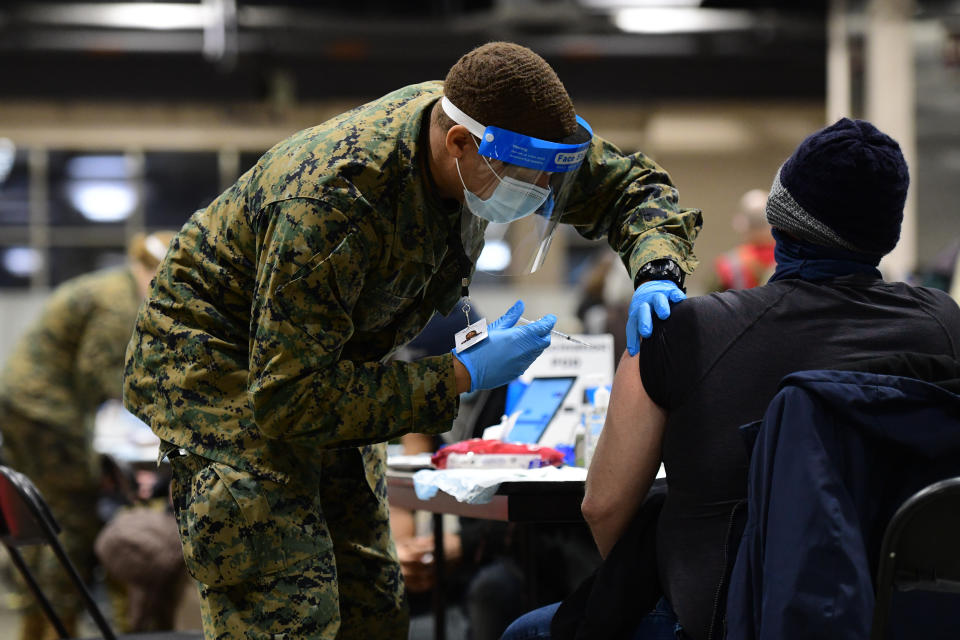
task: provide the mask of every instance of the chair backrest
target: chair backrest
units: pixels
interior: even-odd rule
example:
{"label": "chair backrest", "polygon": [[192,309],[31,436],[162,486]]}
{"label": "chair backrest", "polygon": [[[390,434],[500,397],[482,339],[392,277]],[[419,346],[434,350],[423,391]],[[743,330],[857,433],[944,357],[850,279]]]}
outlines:
{"label": "chair backrest", "polygon": [[14,564],[18,569],[46,615],[62,639],[69,637],[63,624],[19,553],[16,547],[39,544],[44,544],[50,547],[82,598],[87,609],[105,640],[117,640],[115,635],[59,541],[58,536],[60,529],[47,504],[31,480],[24,475],[8,467],[0,465],[0,540],[7,549]]}
{"label": "chair backrest", "polygon": [[877,595],[871,637],[877,639],[885,637],[893,592],[918,590],[954,593],[960,594],[960,476],[932,483],[903,502],[887,525],[882,544],[877,577]]}
{"label": "chair backrest", "polygon": [[52,515],[47,505],[31,481],[22,474],[8,467],[0,466],[0,537],[8,544],[19,547],[40,544],[49,544],[50,535],[56,536],[60,531],[60,527]]}

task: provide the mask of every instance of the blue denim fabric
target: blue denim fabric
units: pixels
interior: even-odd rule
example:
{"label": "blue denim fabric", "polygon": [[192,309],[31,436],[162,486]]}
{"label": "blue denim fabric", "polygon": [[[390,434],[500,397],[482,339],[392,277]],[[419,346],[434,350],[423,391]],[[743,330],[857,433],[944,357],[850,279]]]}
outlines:
{"label": "blue denim fabric", "polygon": [[529,612],[516,619],[503,633],[500,640],[519,640],[550,639],[550,623],[561,603],[557,602]]}
{"label": "blue denim fabric", "polygon": [[679,623],[670,603],[665,598],[661,598],[654,609],[641,620],[631,640],[681,640],[686,637],[683,633],[682,627]]}
{"label": "blue denim fabric", "polygon": [[[670,604],[666,599],[661,598],[654,609],[641,620],[633,636],[633,640],[676,640],[683,637],[682,628],[679,624]],[[509,626],[501,637],[501,640],[546,640],[550,638],[550,623],[561,603],[554,603],[527,613],[516,620]]]}

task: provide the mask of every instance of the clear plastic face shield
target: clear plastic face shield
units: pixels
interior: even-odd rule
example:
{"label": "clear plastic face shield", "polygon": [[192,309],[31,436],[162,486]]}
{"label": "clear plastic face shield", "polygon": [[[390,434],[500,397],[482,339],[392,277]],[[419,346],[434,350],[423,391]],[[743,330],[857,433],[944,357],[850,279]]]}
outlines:
{"label": "clear plastic face shield", "polygon": [[464,190],[464,214],[462,220],[462,239],[464,248],[479,270],[491,273],[518,275],[534,272],[542,265],[577,172],[585,157],[592,138],[592,131],[586,121],[577,116],[578,131],[563,142],[550,142],[492,126],[484,127],[443,97],[441,103],[444,112],[455,122],[467,128],[473,136],[481,162],[468,169],[457,160],[457,167]]}

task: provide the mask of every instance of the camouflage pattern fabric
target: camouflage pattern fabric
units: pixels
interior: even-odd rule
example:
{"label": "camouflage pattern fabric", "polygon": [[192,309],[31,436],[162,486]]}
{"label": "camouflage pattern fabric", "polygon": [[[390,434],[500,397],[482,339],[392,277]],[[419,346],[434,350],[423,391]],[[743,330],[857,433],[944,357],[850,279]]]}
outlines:
{"label": "camouflage pattern fabric", "polygon": [[[111,269],[75,278],[55,289],[34,326],[18,341],[3,371],[0,395],[0,431],[3,437],[2,462],[26,475],[36,484],[62,528],[61,541],[80,574],[90,581],[95,561],[93,542],[101,524],[96,513],[100,471],[91,445],[93,417],[97,408],[104,400],[120,397],[124,350],[132,330],[140,300],[132,274],[126,269]],[[38,547],[25,554],[29,565],[68,626],[74,626],[83,604],[50,550]],[[25,612],[23,638],[39,640],[42,626],[52,631],[39,607],[32,604]]]}
{"label": "camouflage pattern fabric", "polygon": [[385,484],[371,485],[363,471],[362,453],[382,457],[384,445],[324,451],[318,467],[305,467],[303,476],[284,485],[193,455],[172,458],[174,504],[188,568],[200,584],[204,637],[223,640],[238,638],[366,638],[401,639],[407,636],[408,616],[394,547],[390,539]]}
{"label": "camouflage pattern fabric", "polygon": [[61,428],[72,434],[84,435],[84,427],[104,400],[120,398],[124,356],[141,302],[133,275],[128,268],[114,268],[83,275],[65,282],[53,291],[35,324],[18,340],[0,376],[0,398],[22,415],[41,423]]}
{"label": "camouflage pattern fabric", "polygon": [[[391,354],[415,336],[436,310],[446,315],[460,298],[460,219],[459,204],[439,201],[427,165],[429,110],[442,94],[442,82],[429,82],[406,87],[280,142],[205,209],[196,212],[179,233],[161,265],[127,352],[123,399],[169,446],[182,448],[208,461],[194,481],[213,491],[235,473],[284,496],[313,471],[321,473],[331,451],[363,447],[350,463],[336,467],[350,482],[364,477],[380,503],[385,501],[382,453],[368,446],[414,430],[430,434],[449,430],[459,406],[450,354],[409,362],[388,361]],[[607,237],[633,274],[649,260],[670,256],[689,272],[696,266],[691,247],[701,223],[700,211],[680,209],[668,175],[641,154],[625,155],[598,137],[579,173],[564,219],[589,238]],[[273,561],[258,572],[242,561],[235,570],[223,557],[237,552],[231,535],[203,537],[181,528],[188,567],[201,582],[211,629],[223,634],[210,589],[226,579],[253,588],[258,576],[281,574],[313,552],[327,599],[339,593],[340,633],[363,635],[363,627],[377,622],[368,617],[349,624],[343,610],[361,592],[341,584],[346,574],[320,570],[341,563],[340,551],[373,532],[372,555],[383,559],[393,555],[387,522],[341,514],[333,503],[317,502],[310,517],[312,530],[288,531],[268,509],[255,510],[248,527],[269,531],[274,548],[294,544],[293,560]],[[402,584],[381,593],[387,609],[402,599]],[[341,492],[333,502],[352,504],[357,496]],[[176,498],[185,506],[193,503],[185,488]]]}

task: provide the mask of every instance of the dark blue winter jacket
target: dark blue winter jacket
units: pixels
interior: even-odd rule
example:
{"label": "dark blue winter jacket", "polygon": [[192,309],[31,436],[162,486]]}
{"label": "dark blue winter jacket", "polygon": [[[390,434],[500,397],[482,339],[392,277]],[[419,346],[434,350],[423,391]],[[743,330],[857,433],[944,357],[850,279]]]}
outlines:
{"label": "dark blue winter jacket", "polygon": [[868,639],[874,600],[873,581],[884,527],[897,506],[908,496],[939,478],[960,475],[960,397],[936,385],[910,378],[853,371],[803,371],[785,377],[762,422],[744,428],[759,427],[749,470],[748,519],[731,578],[727,606],[727,640]]}

